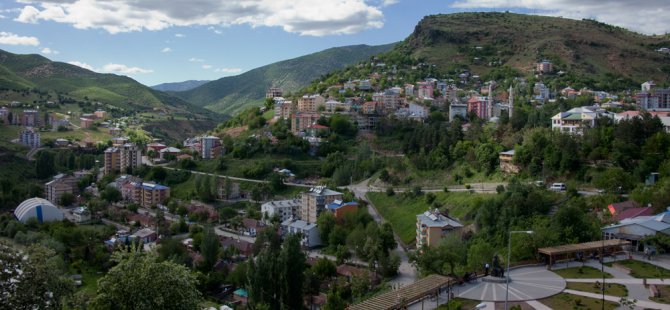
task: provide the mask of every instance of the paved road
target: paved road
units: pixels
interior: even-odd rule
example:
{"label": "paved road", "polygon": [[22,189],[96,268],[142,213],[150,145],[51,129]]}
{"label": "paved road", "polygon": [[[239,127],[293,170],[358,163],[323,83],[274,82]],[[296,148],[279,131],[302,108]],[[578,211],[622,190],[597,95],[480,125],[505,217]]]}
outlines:
{"label": "paved road", "polygon": [[245,241],[252,243],[255,243],[256,239],[256,237],[235,233],[225,230],[224,230],[219,226],[218,226],[214,228],[215,233],[220,236],[228,237]]}

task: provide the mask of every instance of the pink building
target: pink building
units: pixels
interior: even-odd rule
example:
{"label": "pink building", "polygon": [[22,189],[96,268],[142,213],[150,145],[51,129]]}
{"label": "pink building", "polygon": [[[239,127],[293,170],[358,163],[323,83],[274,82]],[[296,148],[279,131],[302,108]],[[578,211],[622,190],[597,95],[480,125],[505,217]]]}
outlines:
{"label": "pink building", "polygon": [[486,120],[488,120],[489,117],[488,112],[488,105],[487,98],[483,97],[471,97],[468,101],[467,107],[468,113],[472,113],[473,112],[480,118]]}

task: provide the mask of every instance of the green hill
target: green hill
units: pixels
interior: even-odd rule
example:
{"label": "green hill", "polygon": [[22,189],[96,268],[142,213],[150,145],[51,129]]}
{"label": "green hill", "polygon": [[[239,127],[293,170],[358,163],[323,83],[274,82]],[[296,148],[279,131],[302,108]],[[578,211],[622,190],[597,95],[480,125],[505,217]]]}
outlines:
{"label": "green hill", "polygon": [[595,79],[604,77],[613,78],[628,78],[639,82],[651,79],[660,82],[668,82],[670,74],[670,56],[655,51],[661,46],[670,46],[670,36],[647,36],[591,20],[577,20],[553,17],[507,13],[459,13],[455,14],[426,16],[416,27],[413,33],[394,50],[437,66],[439,70],[446,72],[467,69],[483,76],[500,66],[507,66],[517,70],[523,74],[532,74],[535,64],[540,60],[545,59],[552,61],[558,70],[579,76],[588,76]]}
{"label": "green hill", "polygon": [[189,104],[179,99],[151,89],[128,77],[111,74],[101,74],[76,66],[60,62],[54,62],[40,55],[19,55],[0,50],[0,92],[10,92],[16,90],[25,90],[29,89],[40,92],[52,92],[63,98],[81,101],[98,101],[104,104],[111,105],[128,112],[139,112],[159,110],[175,115],[188,116],[194,116],[200,118],[219,118],[214,113]]}
{"label": "green hill", "polygon": [[189,102],[220,113],[234,114],[253,104],[261,104],[267,89],[274,86],[283,88],[285,92],[299,90],[322,75],[350,64],[354,64],[371,56],[391,50],[396,43],[377,46],[358,45],[332,48],[323,51],[257,68],[237,76],[227,77],[207,83],[189,91],[172,93]]}

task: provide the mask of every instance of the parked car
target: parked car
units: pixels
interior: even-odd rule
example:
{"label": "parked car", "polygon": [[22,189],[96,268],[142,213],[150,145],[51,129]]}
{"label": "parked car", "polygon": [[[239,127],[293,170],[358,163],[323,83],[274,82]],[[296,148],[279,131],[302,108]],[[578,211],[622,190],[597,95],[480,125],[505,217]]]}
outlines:
{"label": "parked car", "polygon": [[549,190],[554,191],[566,191],[567,189],[566,185],[563,183],[553,183],[549,188]]}

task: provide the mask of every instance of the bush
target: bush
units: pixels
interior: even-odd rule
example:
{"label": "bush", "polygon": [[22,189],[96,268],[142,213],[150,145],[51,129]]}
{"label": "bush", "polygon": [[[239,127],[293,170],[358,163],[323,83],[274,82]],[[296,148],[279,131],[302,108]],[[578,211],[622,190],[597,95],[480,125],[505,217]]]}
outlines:
{"label": "bush", "polygon": [[386,195],[389,196],[394,196],[395,194],[395,192],[393,188],[392,187],[388,187],[386,190]]}

